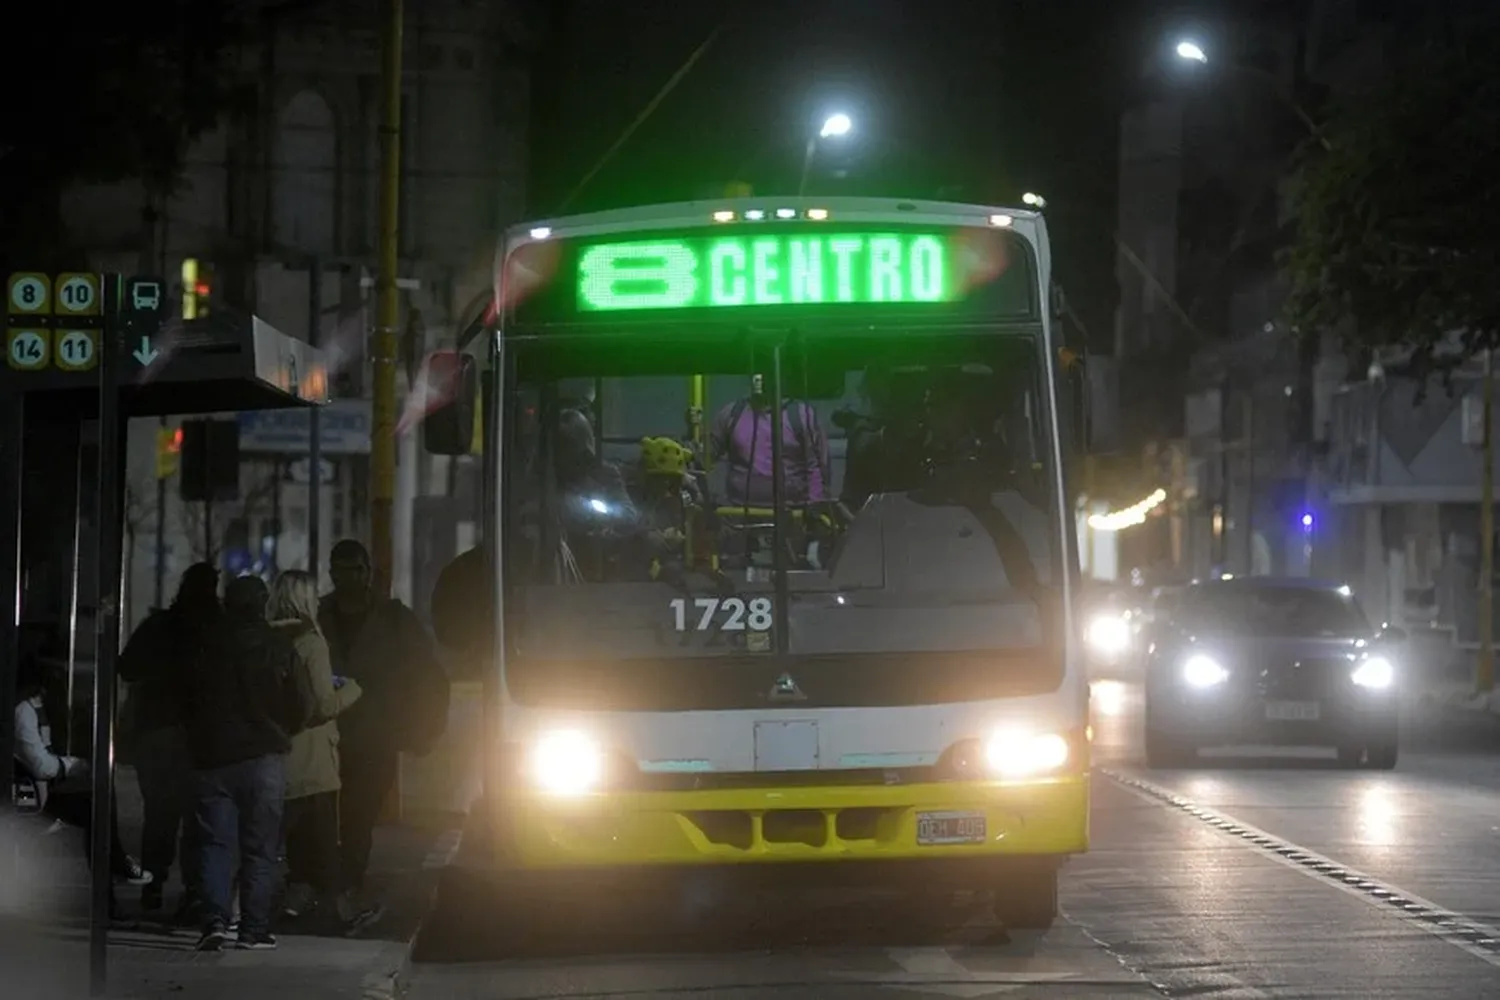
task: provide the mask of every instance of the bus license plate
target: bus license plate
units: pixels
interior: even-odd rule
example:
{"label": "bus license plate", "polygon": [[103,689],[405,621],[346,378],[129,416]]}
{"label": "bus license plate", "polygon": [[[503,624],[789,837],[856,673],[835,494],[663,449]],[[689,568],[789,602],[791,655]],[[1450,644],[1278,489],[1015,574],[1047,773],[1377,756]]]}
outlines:
{"label": "bus license plate", "polygon": [[1271,702],[1266,705],[1266,719],[1273,721],[1318,721],[1320,717],[1320,703],[1315,702]]}
{"label": "bus license plate", "polygon": [[917,844],[925,846],[955,844],[984,843],[987,838],[986,816],[981,813],[959,812],[927,812],[917,814]]}

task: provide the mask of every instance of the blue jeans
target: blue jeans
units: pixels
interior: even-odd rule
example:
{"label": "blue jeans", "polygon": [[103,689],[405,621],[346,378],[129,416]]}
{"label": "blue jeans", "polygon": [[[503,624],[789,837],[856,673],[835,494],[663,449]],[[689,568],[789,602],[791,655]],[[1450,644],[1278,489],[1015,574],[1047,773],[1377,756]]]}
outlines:
{"label": "blue jeans", "polygon": [[204,906],[203,919],[206,927],[226,927],[230,921],[232,892],[236,871],[236,848],[239,856],[238,872],[242,934],[261,934],[269,931],[273,899],[278,883],[278,861],[286,786],[285,755],[273,754],[194,774],[193,787],[200,889]]}

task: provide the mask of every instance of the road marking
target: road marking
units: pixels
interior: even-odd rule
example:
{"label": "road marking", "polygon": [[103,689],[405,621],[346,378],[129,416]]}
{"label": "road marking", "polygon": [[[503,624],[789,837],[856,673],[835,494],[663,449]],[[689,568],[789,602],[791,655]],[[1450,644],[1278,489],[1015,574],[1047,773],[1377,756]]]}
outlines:
{"label": "road marking", "polygon": [[1500,968],[1500,929],[1470,918],[1213,809],[1199,805],[1161,785],[1105,768],[1097,770],[1137,796],[1175,807],[1210,826],[1237,837],[1264,856],[1313,879],[1323,881],[1369,905],[1400,918],[1491,965]]}
{"label": "road marking", "polygon": [[1084,980],[1084,975],[1067,972],[1005,972],[975,973],[954,959],[948,949],[937,947],[885,949],[886,955],[903,971],[890,973],[837,973],[838,978],[848,981],[919,993],[972,999],[1009,993],[1045,983]]}

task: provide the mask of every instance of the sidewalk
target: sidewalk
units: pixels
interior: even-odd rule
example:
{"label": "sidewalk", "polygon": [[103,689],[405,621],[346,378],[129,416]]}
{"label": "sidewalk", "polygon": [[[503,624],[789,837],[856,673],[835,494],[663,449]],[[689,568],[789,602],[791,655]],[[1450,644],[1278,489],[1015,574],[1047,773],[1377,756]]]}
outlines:
{"label": "sidewalk", "polygon": [[[119,889],[122,918],[111,926],[109,953],[110,997],[120,1000],[172,997],[184,1000],[264,1000],[284,995],[289,1000],[386,1000],[397,995],[398,976],[405,970],[414,937],[430,907],[439,872],[456,845],[461,818],[447,814],[408,815],[401,826],[378,829],[369,879],[371,896],[385,904],[383,916],[352,938],[280,934],[276,952],[196,953],[196,932],[140,915],[138,889]],[[32,897],[44,910],[0,912],[0,996],[29,1000],[80,1000],[88,995],[87,875],[81,860],[81,839],[71,830],[46,845],[50,895]],[[130,846],[139,837],[134,777],[121,773],[122,833]],[[169,885],[167,913],[172,912],[177,891],[176,878]]]}
{"label": "sidewalk", "polygon": [[258,953],[227,951],[217,956],[195,953],[196,933],[129,918],[131,907],[111,935],[111,997],[134,1000],[168,995],[186,1000],[251,1000],[286,993],[298,1000],[349,998],[379,1000],[396,995],[397,978],[405,967],[411,943],[428,911],[445,847],[457,818],[433,817],[378,831],[370,876],[371,895],[385,904],[384,916],[352,938],[280,934],[276,952]]}
{"label": "sidewalk", "polygon": [[1420,710],[1452,711],[1500,716],[1500,690],[1477,694],[1474,681],[1476,655],[1472,650],[1456,649],[1444,632],[1416,629],[1411,634],[1401,654],[1409,669],[1408,695],[1414,707]]}

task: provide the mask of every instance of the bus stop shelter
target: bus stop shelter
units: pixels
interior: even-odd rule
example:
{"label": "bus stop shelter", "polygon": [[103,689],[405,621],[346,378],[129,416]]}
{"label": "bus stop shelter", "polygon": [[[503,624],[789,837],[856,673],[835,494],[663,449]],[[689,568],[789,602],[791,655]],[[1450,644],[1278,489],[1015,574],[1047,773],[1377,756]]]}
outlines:
{"label": "bus stop shelter", "polygon": [[[93,742],[94,665],[100,644],[121,641],[95,622],[121,619],[98,614],[101,595],[119,594],[118,588],[100,586],[99,553],[123,550],[129,418],[316,406],[327,402],[330,379],[323,353],[252,316],[214,315],[203,319],[168,323],[161,336],[134,354],[129,343],[115,344],[119,389],[117,413],[102,423],[117,430],[119,462],[111,497],[102,496],[99,472],[101,376],[98,364],[78,365],[80,331],[49,330],[45,362],[27,353],[14,318],[8,331],[8,364],[0,369],[0,513],[7,527],[0,535],[0,605],[7,609],[0,621],[0,786],[8,794],[0,813],[12,813],[14,716],[17,677],[23,661],[43,667],[64,688],[56,693],[67,704],[66,719],[53,718],[54,738],[66,739],[71,753],[89,760]],[[111,334],[108,324],[92,332],[95,356]],[[102,933],[96,926],[95,960],[103,962]],[[94,760],[113,761],[111,746]],[[65,339],[72,338],[71,358],[63,350]]]}

